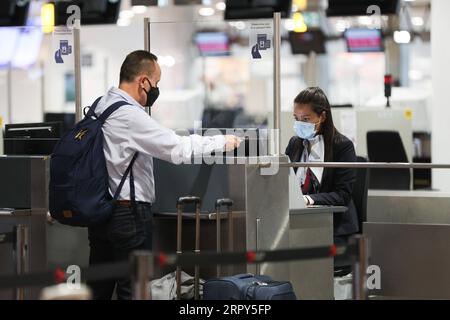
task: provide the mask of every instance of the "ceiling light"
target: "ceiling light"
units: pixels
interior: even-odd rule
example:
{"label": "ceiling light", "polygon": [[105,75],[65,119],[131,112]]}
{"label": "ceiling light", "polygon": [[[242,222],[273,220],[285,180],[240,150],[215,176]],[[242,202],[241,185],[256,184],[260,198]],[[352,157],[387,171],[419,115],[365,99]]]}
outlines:
{"label": "ceiling light", "polygon": [[202,7],[204,8],[200,8],[198,12],[200,14],[198,15],[205,16],[210,16],[214,15],[215,11],[213,8],[207,7]]}
{"label": "ceiling light", "polygon": [[220,11],[224,11],[226,8],[226,4],[223,2],[218,2],[215,7],[216,7],[216,9]]}
{"label": "ceiling light", "polygon": [[123,18],[119,18],[117,21],[117,25],[121,27],[125,27],[130,25],[131,22],[130,19]]}
{"label": "ceiling light", "polygon": [[422,26],[424,25],[424,21],[422,17],[413,17],[412,16],[411,21],[414,26]]}
{"label": "ceiling light", "polygon": [[143,5],[136,5],[138,6],[133,6],[132,9],[133,13],[138,14],[143,14],[147,11],[147,7]]}
{"label": "ceiling light", "polygon": [[410,42],[411,38],[411,36],[409,32],[407,31],[395,31],[394,34],[394,41],[398,44],[406,44]]}
{"label": "ceiling light", "polygon": [[125,19],[131,19],[134,15],[133,11],[131,10],[124,10],[120,11],[119,17]]}

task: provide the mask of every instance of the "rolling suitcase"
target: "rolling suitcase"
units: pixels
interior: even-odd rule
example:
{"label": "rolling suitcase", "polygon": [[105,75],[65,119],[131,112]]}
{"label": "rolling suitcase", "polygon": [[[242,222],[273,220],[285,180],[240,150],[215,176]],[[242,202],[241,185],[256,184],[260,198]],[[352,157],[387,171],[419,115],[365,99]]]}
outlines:
{"label": "rolling suitcase", "polygon": [[[199,197],[188,196],[179,198],[177,202],[177,254],[182,254],[182,214],[185,203],[186,204],[194,203],[196,207],[195,220],[195,253],[200,253],[200,213],[201,201]],[[197,300],[199,299],[199,267],[198,265],[195,266],[194,285],[194,299]],[[177,283],[176,294],[177,300],[180,300],[181,296],[181,267],[177,265],[176,272],[176,285]]]}
{"label": "rolling suitcase", "polygon": [[[233,252],[233,217],[232,210],[233,200],[225,198],[217,200],[215,205],[216,211],[216,250],[218,254],[222,251],[221,236],[221,207],[225,205],[228,209],[228,213],[227,215],[228,221],[228,250]],[[221,265],[217,265],[217,277],[220,277],[221,273]]]}
{"label": "rolling suitcase", "polygon": [[297,299],[292,286],[290,282],[286,281],[274,281],[269,276],[248,274],[240,274],[232,276],[214,279],[206,281],[203,287],[204,292],[203,297],[204,300],[295,300]]}

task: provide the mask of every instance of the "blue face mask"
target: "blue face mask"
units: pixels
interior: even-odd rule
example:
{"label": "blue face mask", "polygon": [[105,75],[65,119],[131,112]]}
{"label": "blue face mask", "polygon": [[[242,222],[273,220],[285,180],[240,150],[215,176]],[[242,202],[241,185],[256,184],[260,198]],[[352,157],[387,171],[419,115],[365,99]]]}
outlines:
{"label": "blue face mask", "polygon": [[315,125],[316,124],[307,122],[299,121],[295,121],[293,129],[300,138],[308,140],[313,139],[316,133],[315,129]]}

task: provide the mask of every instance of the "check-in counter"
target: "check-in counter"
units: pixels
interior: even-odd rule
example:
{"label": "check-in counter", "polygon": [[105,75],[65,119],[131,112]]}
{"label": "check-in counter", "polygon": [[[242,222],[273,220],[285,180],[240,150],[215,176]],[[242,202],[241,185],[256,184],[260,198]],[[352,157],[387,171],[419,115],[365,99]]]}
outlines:
{"label": "check-in counter", "polygon": [[[48,167],[49,163],[47,157],[22,157],[0,156],[0,274],[4,275],[31,272],[29,273],[46,271],[47,265],[46,234],[46,219],[47,213]],[[0,299],[37,299],[39,294],[39,288],[34,287],[21,290],[0,290]]]}
{"label": "check-in counter", "polygon": [[[176,252],[176,200],[182,196],[191,195],[200,197],[203,202],[202,209],[200,249],[204,251],[216,251],[216,226],[215,201],[220,198],[231,198],[234,202],[233,210],[234,222],[233,242],[235,251],[262,250],[272,250],[284,248],[296,248],[333,245],[333,212],[346,211],[345,207],[331,207],[294,209],[290,210],[288,177],[290,168],[280,168],[275,175],[262,175],[258,165],[250,163],[248,158],[243,164],[185,165],[175,165],[155,159],[154,165],[156,196],[156,202],[153,207],[154,215],[154,249],[169,252]],[[333,258],[290,262],[266,263],[259,266],[251,265],[244,265],[222,268],[222,276],[245,272],[266,274],[277,280],[290,280],[297,295],[300,299],[333,299]],[[190,212],[184,215],[182,243],[184,251],[193,251],[195,240],[195,229],[193,207]],[[205,279],[216,276],[216,266],[201,268],[200,275]],[[226,219],[224,220],[221,235],[222,243],[227,244],[228,231]],[[158,277],[174,270],[172,269],[157,270]],[[286,156],[275,161],[287,162]],[[192,274],[193,270],[184,270]]]}
{"label": "check-in counter", "polygon": [[369,237],[370,249],[370,264],[379,265],[381,273],[381,290],[371,290],[371,295],[400,298],[450,299],[450,276],[448,272],[450,265],[450,256],[448,248],[450,241],[450,193],[430,191],[403,191],[369,190],[368,201],[367,221],[363,226],[364,234]]}
{"label": "check-in counter", "polygon": [[[202,198],[200,247],[200,251],[216,251],[216,220],[215,201],[220,198],[230,198],[234,201],[233,210],[233,251],[260,250],[270,250],[286,248],[297,248],[329,245],[333,244],[333,213],[346,209],[333,207],[290,209],[289,198],[288,168],[282,168],[274,175],[261,175],[261,169],[247,158],[243,163],[206,165],[202,164],[186,164],[176,165],[154,158],[154,167],[156,200],[152,207],[153,215],[153,251],[171,253],[176,252],[176,202],[179,197],[190,195]],[[225,266],[221,268],[221,276],[246,272],[266,274],[277,280],[290,280],[298,297],[302,299],[333,299],[333,258],[302,261],[267,263],[259,265],[243,265]],[[80,265],[86,266],[88,257],[88,246],[86,230],[82,228],[73,228],[56,224],[48,228],[49,246],[49,262],[54,263],[57,259],[69,262],[80,261]],[[183,218],[182,246],[184,252],[194,251],[195,239],[194,207],[187,206]],[[224,207],[221,233],[222,251],[228,251],[228,222],[226,218],[226,210]],[[216,276],[216,266],[200,267],[200,277],[205,280]],[[175,270],[173,268],[156,268],[154,277],[160,277]],[[183,270],[193,275],[193,268]],[[276,161],[288,161],[284,156]],[[62,239],[59,243],[53,240]]]}

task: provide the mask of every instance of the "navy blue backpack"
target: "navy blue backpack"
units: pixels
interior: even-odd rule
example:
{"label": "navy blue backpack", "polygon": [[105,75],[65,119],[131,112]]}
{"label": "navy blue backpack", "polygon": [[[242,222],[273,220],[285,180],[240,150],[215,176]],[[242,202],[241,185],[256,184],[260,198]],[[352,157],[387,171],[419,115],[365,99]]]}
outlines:
{"label": "navy blue backpack", "polygon": [[96,117],[94,111],[101,97],[91,105],[84,119],[77,123],[74,128],[66,133],[57,144],[51,156],[50,169],[49,198],[49,210],[52,218],[63,224],[82,227],[91,227],[107,221],[113,213],[114,207],[127,176],[130,174],[130,185],[132,201],[134,200],[134,188],[132,170],[133,164],[137,157],[137,152],[133,157],[113,197],[109,193],[108,173],[103,148],[104,137],[102,127],[106,119],[121,106],[130,104],[124,101],[116,102],[105,110],[100,116]]}

